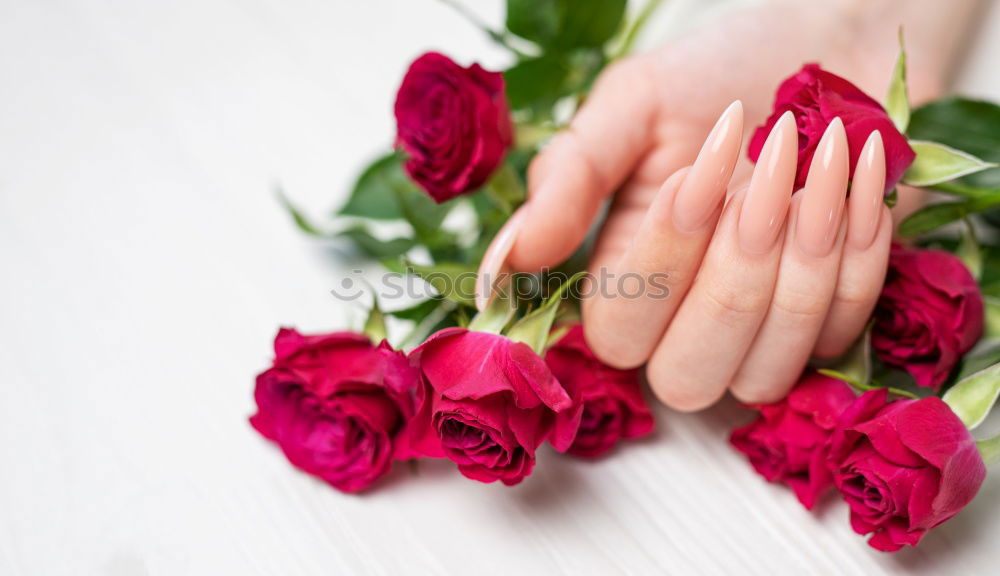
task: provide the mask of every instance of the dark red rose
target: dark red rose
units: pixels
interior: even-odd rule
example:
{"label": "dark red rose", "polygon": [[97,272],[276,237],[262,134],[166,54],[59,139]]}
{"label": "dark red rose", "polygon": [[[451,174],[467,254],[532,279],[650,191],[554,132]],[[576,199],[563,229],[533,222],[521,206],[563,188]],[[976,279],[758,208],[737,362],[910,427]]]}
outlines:
{"label": "dark red rose", "polygon": [[879,358],[888,365],[904,369],[912,375],[918,385],[938,390],[964,354],[974,346],[982,334],[984,322],[984,305],[977,283],[963,263],[955,256],[945,251],[912,249],[894,245],[891,252],[887,277],[875,311],[875,321],[872,332],[872,345]]}
{"label": "dark red rose", "polygon": [[859,534],[873,534],[868,544],[882,551],[896,551],[904,545],[916,545],[927,531],[953,517],[973,499],[986,475],[985,464],[970,433],[947,405],[937,397],[889,401],[886,389],[865,392],[843,415],[837,431],[831,440],[830,461],[835,484],[850,507],[852,528]]}
{"label": "dark red rose", "polygon": [[566,450],[571,444],[579,422],[580,408],[555,378],[541,357],[526,345],[495,334],[469,331],[462,328],[448,328],[434,334],[411,354],[420,367],[422,382],[418,395],[418,412],[413,421],[411,439],[414,452],[430,457],[446,457],[457,463],[460,472],[467,477],[484,482],[500,481],[508,485],[516,484],[532,472],[537,447],[547,439],[559,450]]}
{"label": "dark red rose", "polygon": [[405,422],[413,413],[412,393],[419,376],[404,355],[391,349],[385,342],[375,347],[365,335],[346,332],[309,336],[304,336],[291,329],[281,329],[275,339],[275,359],[272,367],[257,377],[255,395],[258,411],[249,421],[261,435],[278,444],[292,464],[343,491],[352,492],[363,490],[388,471],[395,457],[406,457],[406,443],[400,441]]}
{"label": "dark red rose", "polygon": [[821,69],[817,64],[806,64],[800,71],[785,80],[777,91],[772,114],[762,126],[756,129],[749,146],[749,158],[756,162],[768,134],[784,112],[791,111],[796,119],[799,137],[798,166],[795,183],[795,190],[803,187],[816,148],[829,123],[836,117],[840,117],[845,127],[849,145],[851,176],[865,143],[872,132],[878,129],[883,141],[886,160],[886,193],[893,188],[916,157],[905,137],[898,131],[881,105],[847,80]]}
{"label": "dark red rose", "polygon": [[769,481],[784,483],[791,487],[802,504],[808,509],[813,508],[819,496],[834,485],[827,463],[828,442],[842,413],[854,402],[856,395],[848,384],[840,380],[828,377],[813,371],[807,371],[786,398],[776,403],[755,406],[760,412],[758,418],[750,424],[732,431],[731,442],[737,449],[747,455],[754,469]]}
{"label": "dark red rose", "polygon": [[430,52],[423,55],[413,62],[406,73],[396,97],[397,142],[410,157],[404,166],[409,175],[439,203],[478,188],[484,184],[500,164],[512,142],[512,129],[502,74],[485,70],[477,64],[464,68],[442,54]]}
{"label": "dark red rose", "polygon": [[654,426],[654,419],[640,389],[638,370],[617,370],[601,363],[586,344],[581,324],[576,324],[546,352],[545,361],[558,381],[567,389],[575,391],[583,405],[582,416],[577,436],[566,453],[587,458],[597,457],[611,450],[619,440],[638,437],[650,433]]}

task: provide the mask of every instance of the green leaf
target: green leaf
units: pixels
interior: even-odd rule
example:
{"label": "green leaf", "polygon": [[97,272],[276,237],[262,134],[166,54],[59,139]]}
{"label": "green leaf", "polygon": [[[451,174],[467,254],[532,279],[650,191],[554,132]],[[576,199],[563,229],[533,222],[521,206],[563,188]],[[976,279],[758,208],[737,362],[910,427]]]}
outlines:
{"label": "green leaf", "polygon": [[886,106],[886,111],[896,127],[901,133],[905,133],[909,122],[911,113],[906,82],[906,55],[903,37],[903,31],[900,27],[899,34],[899,52],[887,97]]}
{"label": "green leaf", "polygon": [[560,26],[560,0],[507,0],[506,28],[513,34],[542,45],[547,45],[555,38]]}
{"label": "green leaf", "polygon": [[385,312],[386,314],[402,320],[419,322],[425,318],[441,306],[443,299],[439,298],[432,298],[424,300],[406,308]]}
{"label": "green leaf", "polygon": [[454,204],[450,203],[437,204],[431,197],[409,178],[403,167],[405,160],[402,154],[392,153],[373,162],[358,179],[346,204],[339,210],[338,214],[380,220],[393,220],[402,219],[408,221],[418,235],[439,232],[440,225]]}
{"label": "green leaf", "polygon": [[942,400],[947,403],[959,418],[970,430],[976,428],[986,417],[1000,394],[1000,364],[993,365],[965,378],[952,387],[943,395]]}
{"label": "green leaf", "polygon": [[586,274],[586,272],[581,271],[570,278],[551,294],[539,308],[527,314],[511,327],[507,334],[510,339],[527,344],[538,354],[542,355],[549,338],[550,333],[565,291]]}
{"label": "green leaf", "polygon": [[[992,162],[1000,162],[1000,106],[990,102],[973,100],[955,97],[935,101],[914,110],[910,122],[907,134],[910,138],[937,142],[966,151],[985,161]],[[1000,168],[993,168],[962,178],[962,183],[978,188],[1000,188]]]}
{"label": "green leaf", "polygon": [[913,236],[929,232],[939,227],[964,218],[969,215],[987,210],[1000,204],[1000,195],[987,197],[956,202],[947,202],[928,205],[907,217],[899,226],[898,233],[903,236]]}
{"label": "green leaf", "polygon": [[384,315],[379,306],[377,296],[373,295],[373,300],[372,307],[366,320],[363,331],[369,338],[372,342],[377,344],[388,338]]}
{"label": "green leaf", "polygon": [[927,141],[910,140],[909,144],[916,153],[916,158],[903,176],[903,183],[913,186],[925,187],[953,180],[988,169],[996,167],[996,163],[986,162],[970,154],[939,143]]}
{"label": "green leaf", "polygon": [[626,0],[507,0],[506,27],[511,33],[536,43],[544,48],[562,51],[584,47],[600,47],[612,37],[619,28],[625,12]]}
{"label": "green leaf", "polygon": [[399,219],[403,217],[396,200],[395,188],[416,188],[401,169],[401,157],[394,152],[378,159],[369,165],[359,177],[346,204],[339,210],[337,214],[383,220]]}
{"label": "green leaf", "polygon": [[305,233],[312,236],[329,237],[331,233],[323,230],[311,222],[306,215],[291,202],[280,188],[275,191],[279,201],[291,217],[298,228]]}
{"label": "green leaf", "polygon": [[430,284],[437,291],[439,295],[452,301],[470,307],[474,307],[476,270],[466,265],[450,262],[443,262],[429,266],[425,266],[408,263],[408,268]]}
{"label": "green leaf", "polygon": [[612,37],[619,28],[625,13],[626,0],[563,0],[559,2],[560,8],[561,24],[559,33],[554,42],[554,46],[566,49],[578,47],[600,47]]}
{"label": "green leaf", "polygon": [[523,60],[504,72],[507,98],[511,107],[515,109],[532,108],[539,110],[551,107],[564,93],[564,83],[569,73],[569,65],[565,59],[557,54],[546,54],[536,58]]}
{"label": "green leaf", "polygon": [[381,259],[397,257],[405,254],[416,244],[412,238],[400,237],[385,240],[381,240],[373,236],[364,226],[357,225],[338,233],[337,235],[350,239],[360,251],[372,258]]}

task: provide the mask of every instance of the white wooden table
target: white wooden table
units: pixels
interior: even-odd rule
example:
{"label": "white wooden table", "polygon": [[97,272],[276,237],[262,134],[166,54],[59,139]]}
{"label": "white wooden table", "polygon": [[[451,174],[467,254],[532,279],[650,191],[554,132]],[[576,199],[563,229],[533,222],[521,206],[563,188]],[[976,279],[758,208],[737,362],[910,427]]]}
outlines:
{"label": "white wooden table", "polygon": [[[328,291],[348,266],[298,234],[277,204],[271,190],[278,180],[305,209],[318,213],[339,204],[360,163],[389,147],[393,134],[391,100],[409,59],[429,47],[499,67],[505,57],[458,17],[432,0],[172,0],[1,0],[0,5],[0,502],[0,574],[165,574],[530,573],[743,574],[865,573],[994,574],[1000,557],[1000,478],[989,478],[972,507],[915,549],[892,556],[876,553],[849,530],[846,507],[834,504],[816,516],[801,509],[789,491],[764,483],[726,443],[727,430],[746,415],[731,403],[695,416],[659,411],[659,434],[599,463],[582,463],[543,452],[536,474],[515,489],[466,481],[446,463],[430,463],[414,478],[401,466],[381,489],[362,497],[343,495],[293,469],[248,426],[253,378],[270,358],[270,340],[279,323],[320,331],[343,326],[358,312],[333,300]],[[993,7],[959,78],[959,90],[1000,100],[1000,7]],[[488,21],[499,22],[502,2],[468,0]],[[671,3],[670,19],[700,11],[695,1]]]}

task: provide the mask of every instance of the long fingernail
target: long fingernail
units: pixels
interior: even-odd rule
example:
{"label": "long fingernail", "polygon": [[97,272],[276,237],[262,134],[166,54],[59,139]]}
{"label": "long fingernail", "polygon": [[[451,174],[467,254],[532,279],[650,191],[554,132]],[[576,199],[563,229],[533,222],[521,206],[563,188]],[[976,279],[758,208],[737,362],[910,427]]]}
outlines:
{"label": "long fingernail", "polygon": [[848,181],[850,163],[847,138],[842,121],[838,116],[829,124],[814,153],[799,206],[795,235],[800,248],[806,253],[815,257],[823,257],[830,253],[838,234],[842,218]]}
{"label": "long fingernail", "polygon": [[854,174],[848,208],[849,214],[848,241],[852,247],[862,250],[867,249],[873,242],[877,231],[882,210],[885,182],[885,155],[881,133],[877,130],[871,133],[862,150]]}
{"label": "long fingernail", "polygon": [[751,253],[766,253],[774,246],[786,216],[794,182],[798,149],[797,132],[794,115],[790,112],[785,112],[773,127],[758,158],[740,215],[738,230],[739,241],[744,250]]}
{"label": "long fingernail", "polygon": [[723,113],[708,136],[695,161],[675,197],[672,217],[675,227],[682,232],[694,232],[703,228],[721,202],[739,156],[743,129],[743,109],[741,101],[735,100]]}
{"label": "long fingernail", "polygon": [[478,310],[484,310],[491,299],[494,284],[503,268],[516,239],[521,224],[525,217],[528,207],[526,203],[520,207],[515,214],[511,216],[494,238],[484,255],[479,267],[476,280],[475,302]]}

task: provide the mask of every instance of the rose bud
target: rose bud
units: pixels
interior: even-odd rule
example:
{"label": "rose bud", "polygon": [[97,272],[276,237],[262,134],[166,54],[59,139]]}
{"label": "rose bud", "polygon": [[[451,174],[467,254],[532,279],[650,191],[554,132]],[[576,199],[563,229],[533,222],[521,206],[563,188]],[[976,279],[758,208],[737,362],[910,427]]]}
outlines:
{"label": "rose bud", "polygon": [[274,340],[275,359],[272,367],[257,376],[255,395],[258,411],[249,422],[262,435],[278,444],[293,465],[324,480],[339,490],[351,493],[365,489],[388,471],[395,457],[405,457],[406,444],[399,441],[405,422],[413,413],[412,392],[418,380],[417,372],[402,353],[395,351],[386,343],[374,346],[365,335],[346,332],[305,336],[292,329],[281,329]]}
{"label": "rose bud", "polygon": [[872,347],[884,364],[904,369],[912,375],[917,385],[938,390],[964,354],[974,346],[983,332],[984,320],[983,300],[975,280],[960,259],[945,251],[912,249],[896,245],[891,250],[887,278],[875,310],[872,334]]}
{"label": "rose bud", "polygon": [[734,430],[731,436],[731,443],[748,457],[755,470],[769,481],[787,484],[807,509],[812,509],[820,496],[834,484],[826,462],[829,440],[843,411],[855,400],[856,395],[847,383],[812,371],[806,371],[785,399],[775,403],[755,406],[759,411],[759,417],[749,425]]}
{"label": "rose bud", "polygon": [[583,406],[582,416],[576,438],[566,453],[586,458],[597,457],[611,450],[619,440],[639,437],[650,433],[654,426],[654,419],[640,389],[638,370],[620,370],[609,367],[599,361],[585,342],[582,325],[576,324],[546,352],[545,361],[556,378],[565,388],[577,391]]}
{"label": "rose bud", "polygon": [[847,80],[821,69],[817,64],[806,64],[800,71],[785,80],[778,89],[772,113],[763,126],[758,127],[751,140],[748,151],[750,159],[756,163],[770,130],[787,110],[795,115],[799,137],[799,150],[795,189],[803,188],[815,150],[827,127],[834,118],[840,117],[845,127],[849,145],[851,177],[864,145],[872,131],[878,130],[883,140],[886,163],[886,192],[891,191],[915,158],[915,154],[904,135],[898,131],[882,106]]}
{"label": "rose bud", "polygon": [[404,169],[435,201],[440,203],[482,186],[499,166],[512,142],[512,126],[504,89],[503,74],[485,70],[477,64],[464,68],[442,54],[430,52],[423,55],[411,64],[398,91],[395,104],[395,115],[397,122],[397,143],[409,156]]}
{"label": "rose bud", "polygon": [[537,447],[547,439],[559,450],[565,450],[571,445],[579,419],[579,407],[555,378],[543,360],[527,345],[496,334],[470,331],[463,328],[447,328],[434,334],[411,354],[411,358],[417,360],[423,381],[418,391],[418,409],[411,426],[411,440],[413,452],[430,457],[446,457],[455,462],[463,476],[483,482],[501,481],[508,485],[517,484],[532,471]]}
{"label": "rose bud", "polygon": [[938,397],[889,401],[886,389],[866,392],[843,414],[837,431],[831,439],[830,462],[836,487],[849,505],[852,528],[859,534],[873,534],[868,544],[882,551],[896,551],[904,545],[916,545],[927,531],[951,518],[973,499],[986,475],[986,468],[972,436],[951,409]]}

